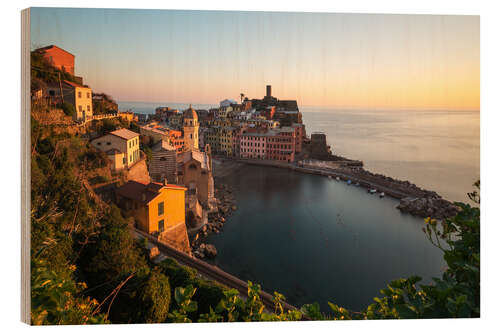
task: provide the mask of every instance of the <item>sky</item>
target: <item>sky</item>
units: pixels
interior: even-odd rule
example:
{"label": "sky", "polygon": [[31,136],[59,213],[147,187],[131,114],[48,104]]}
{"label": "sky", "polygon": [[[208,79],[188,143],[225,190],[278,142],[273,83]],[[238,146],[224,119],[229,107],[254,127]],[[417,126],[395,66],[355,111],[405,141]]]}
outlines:
{"label": "sky", "polygon": [[168,102],[216,104],[226,98],[239,100],[240,92],[251,98],[262,98],[265,94],[265,85],[272,84],[273,96],[282,99],[296,99],[300,106],[365,109],[480,110],[480,103],[479,16],[405,15],[256,12],[45,8],[31,8],[31,40],[32,48],[55,44],[75,55],[75,74],[81,76],[94,91],[108,93],[119,101]]}

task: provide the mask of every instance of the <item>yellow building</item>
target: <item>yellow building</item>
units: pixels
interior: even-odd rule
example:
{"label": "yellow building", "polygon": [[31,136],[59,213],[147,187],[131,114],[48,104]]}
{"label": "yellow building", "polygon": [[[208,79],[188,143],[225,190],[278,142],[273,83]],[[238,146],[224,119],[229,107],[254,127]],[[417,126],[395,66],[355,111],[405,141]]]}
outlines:
{"label": "yellow building", "polygon": [[220,152],[225,155],[228,156],[233,156],[233,134],[236,128],[232,127],[228,126],[229,127],[223,127],[218,131],[219,135],[218,139],[219,141]]}
{"label": "yellow building", "polygon": [[127,129],[119,129],[97,138],[91,141],[91,145],[107,154],[109,159],[113,162],[113,170],[118,170],[131,166],[140,160],[139,139],[139,134]]}
{"label": "yellow building", "polygon": [[[76,112],[73,116],[73,121],[86,121],[92,119],[93,114],[92,101],[92,89],[83,85],[65,80],[63,80],[60,85],[56,84],[49,85],[47,89],[49,96],[60,102],[66,102],[72,104],[74,107]],[[62,96],[60,95],[62,90]]]}
{"label": "yellow building", "polygon": [[165,184],[153,182],[146,184],[134,181],[129,181],[125,184],[116,190],[118,206],[125,210],[129,215],[134,217],[138,229],[149,234],[154,234],[161,236],[162,233],[172,231],[172,229],[182,226],[185,230],[185,194],[186,188],[181,186],[170,184]]}

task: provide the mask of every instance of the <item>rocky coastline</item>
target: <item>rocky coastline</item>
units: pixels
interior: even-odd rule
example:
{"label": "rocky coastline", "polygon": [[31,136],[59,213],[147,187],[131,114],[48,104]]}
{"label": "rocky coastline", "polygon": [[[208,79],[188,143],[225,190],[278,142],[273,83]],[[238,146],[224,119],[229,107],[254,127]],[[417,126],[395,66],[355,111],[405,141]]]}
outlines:
{"label": "rocky coastline", "polygon": [[424,218],[429,217],[442,220],[454,216],[458,213],[459,209],[455,204],[443,198],[436,192],[423,189],[408,181],[399,180],[382,174],[374,173],[361,168],[344,170],[356,177],[356,178],[388,188],[402,194],[397,198],[401,201],[396,208],[405,213]]}
{"label": "rocky coastline", "polygon": [[237,210],[233,189],[230,186],[219,181],[216,181],[215,191],[215,195],[217,206],[217,210],[208,214],[207,224],[202,227],[191,242],[191,250],[195,257],[202,259],[206,258],[213,259],[217,254],[217,248],[212,244],[205,243],[205,238],[212,233],[219,233],[223,231],[224,224],[227,222],[227,218],[232,215],[233,212]]}

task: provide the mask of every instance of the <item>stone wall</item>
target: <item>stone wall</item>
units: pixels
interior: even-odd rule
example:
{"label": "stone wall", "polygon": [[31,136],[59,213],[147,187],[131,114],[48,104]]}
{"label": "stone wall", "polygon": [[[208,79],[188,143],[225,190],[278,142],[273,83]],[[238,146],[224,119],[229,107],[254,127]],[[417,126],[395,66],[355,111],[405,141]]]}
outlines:
{"label": "stone wall", "polygon": [[178,250],[183,252],[191,256],[191,249],[187,232],[186,224],[179,224],[159,234],[158,239],[161,242],[173,247]]}
{"label": "stone wall", "polygon": [[126,181],[132,180],[135,181],[143,183],[148,183],[150,182],[150,178],[147,167],[145,158],[143,159],[138,162],[129,168],[125,173],[125,177]]}

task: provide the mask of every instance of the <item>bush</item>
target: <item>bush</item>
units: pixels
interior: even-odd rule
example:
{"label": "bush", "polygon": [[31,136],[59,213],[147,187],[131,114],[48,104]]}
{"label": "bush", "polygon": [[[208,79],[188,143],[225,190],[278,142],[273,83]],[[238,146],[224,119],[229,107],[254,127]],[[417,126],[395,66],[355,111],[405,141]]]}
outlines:
{"label": "bush", "polygon": [[140,304],[140,311],[141,315],[138,322],[147,323],[159,323],[164,322],[169,311],[171,295],[169,280],[165,275],[161,273],[160,269],[156,267],[150,274],[144,286],[140,292],[139,298]]}
{"label": "bush", "polygon": [[163,274],[167,275],[173,288],[178,287],[183,287],[194,283],[196,279],[196,271],[190,268],[184,267],[178,264],[175,260],[170,258],[167,258],[161,262],[159,266]]}
{"label": "bush", "polygon": [[70,116],[75,116],[73,115],[77,112],[76,111],[73,105],[69,103],[65,102],[64,102],[61,107],[62,108],[65,115]]}

